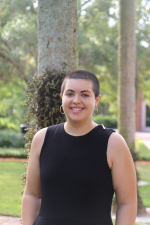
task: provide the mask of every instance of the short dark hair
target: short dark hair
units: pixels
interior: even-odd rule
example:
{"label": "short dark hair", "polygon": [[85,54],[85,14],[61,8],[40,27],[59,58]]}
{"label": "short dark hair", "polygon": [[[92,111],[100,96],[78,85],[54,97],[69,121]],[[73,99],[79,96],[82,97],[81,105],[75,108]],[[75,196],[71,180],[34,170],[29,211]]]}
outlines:
{"label": "short dark hair", "polygon": [[62,83],[61,88],[61,93],[63,94],[67,80],[68,79],[83,79],[91,81],[93,85],[93,89],[95,96],[95,98],[99,96],[100,94],[100,86],[98,78],[92,73],[86,70],[78,70],[71,72],[72,73],[67,74]]}

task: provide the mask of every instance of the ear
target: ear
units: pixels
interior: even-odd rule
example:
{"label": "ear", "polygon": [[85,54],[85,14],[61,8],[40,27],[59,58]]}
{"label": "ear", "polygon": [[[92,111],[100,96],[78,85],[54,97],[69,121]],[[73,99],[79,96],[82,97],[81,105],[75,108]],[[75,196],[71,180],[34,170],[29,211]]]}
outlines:
{"label": "ear", "polygon": [[61,92],[60,95],[61,99],[63,95],[62,94]]}
{"label": "ear", "polygon": [[100,94],[95,100],[95,106],[96,108],[100,100],[101,96]]}

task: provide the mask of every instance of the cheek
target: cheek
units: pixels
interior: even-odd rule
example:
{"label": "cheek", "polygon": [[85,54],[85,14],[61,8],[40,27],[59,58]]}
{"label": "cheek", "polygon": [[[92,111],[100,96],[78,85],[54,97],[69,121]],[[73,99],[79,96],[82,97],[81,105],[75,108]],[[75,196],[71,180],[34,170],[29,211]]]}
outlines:
{"label": "cheek", "polygon": [[62,105],[65,106],[69,105],[71,101],[71,99],[69,98],[64,98],[66,97],[62,98]]}
{"label": "cheek", "polygon": [[95,105],[95,101],[91,98],[92,99],[84,99],[85,104],[94,105]]}

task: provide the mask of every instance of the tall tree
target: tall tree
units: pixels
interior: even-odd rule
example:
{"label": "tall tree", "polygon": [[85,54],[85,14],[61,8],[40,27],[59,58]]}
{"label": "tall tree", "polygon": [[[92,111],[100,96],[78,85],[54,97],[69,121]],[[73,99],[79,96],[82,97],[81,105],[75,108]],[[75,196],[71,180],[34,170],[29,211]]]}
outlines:
{"label": "tall tree", "polygon": [[[59,107],[61,106],[60,91],[60,87],[63,79],[66,74],[72,71],[77,69],[78,59],[77,19],[77,0],[39,0],[38,3],[38,77],[43,77],[43,85],[38,87],[38,91],[39,97],[38,99],[42,98],[41,101],[38,101],[38,111],[40,112],[37,117],[38,119],[38,123],[40,128],[58,123],[62,121],[62,116],[60,116],[60,112]],[[49,107],[44,108],[48,103]],[[48,98],[50,103],[46,102]],[[44,104],[40,103],[44,101]],[[45,86],[49,84],[50,86]],[[47,94],[46,96],[45,91]]]}
{"label": "tall tree", "polygon": [[136,51],[135,45],[136,41],[135,33],[136,19],[136,0],[120,0],[119,5],[120,9],[119,20],[119,81],[118,85],[119,89],[119,98],[118,123],[119,133],[123,135],[123,136],[127,142],[132,153],[135,149],[135,81],[136,59],[135,55]]}
{"label": "tall tree", "polygon": [[[26,145],[25,143],[26,152],[29,154],[31,145],[31,141],[35,132],[41,128],[45,127],[62,122],[63,118],[62,114],[60,113],[61,99],[59,95],[61,86],[62,80],[67,73],[73,70],[77,69],[78,56],[77,51],[77,0],[39,0],[38,3],[38,47],[38,76],[34,76],[32,82],[29,83],[28,90],[28,98],[25,105],[29,107],[29,110],[27,117],[26,124],[29,125],[28,131],[25,136]],[[23,174],[23,184],[26,180],[26,174]]]}
{"label": "tall tree", "polygon": [[[118,124],[119,132],[125,139],[134,158],[135,154],[135,85],[136,63],[136,38],[135,34],[136,26],[136,0],[120,0],[119,3],[120,10],[119,17],[119,58],[118,56],[119,62],[119,72],[118,93],[119,100],[118,115]],[[144,212],[145,210],[141,199],[138,192],[138,209],[139,213]]]}
{"label": "tall tree", "polygon": [[[29,88],[29,99],[28,104],[32,116],[34,115],[38,125],[37,128],[38,129],[51,125],[62,122],[63,118],[64,117],[60,114],[61,98],[59,97],[61,84],[64,77],[67,73],[77,69],[78,60],[77,29],[77,0],[39,0],[38,3],[38,75],[33,78],[33,82]],[[33,104],[31,105],[30,101],[33,101]],[[27,116],[30,118],[30,115]]]}
{"label": "tall tree", "polygon": [[67,73],[76,69],[77,69],[77,29],[77,0],[39,0],[38,21],[38,26],[39,24],[38,31],[39,50],[38,57],[38,75],[42,75],[48,67],[51,71],[56,70],[54,71],[60,72]]}

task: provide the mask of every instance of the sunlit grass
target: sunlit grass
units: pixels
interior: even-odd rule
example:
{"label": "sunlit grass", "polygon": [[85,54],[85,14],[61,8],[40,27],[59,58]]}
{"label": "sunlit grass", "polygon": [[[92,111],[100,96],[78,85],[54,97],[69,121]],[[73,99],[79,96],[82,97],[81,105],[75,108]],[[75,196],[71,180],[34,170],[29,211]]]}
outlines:
{"label": "sunlit grass", "polygon": [[[2,162],[1,160],[0,165],[0,214],[6,215],[19,216],[21,215],[21,203],[22,197],[21,193],[23,190],[21,178],[21,176],[25,171],[23,167],[25,163],[19,162]],[[142,198],[143,202],[146,207],[150,207],[150,197],[149,199],[150,193],[150,185],[145,185],[140,187],[139,188],[140,194]],[[140,180],[146,181],[150,182],[150,165],[137,165],[137,168],[140,173]]]}
{"label": "sunlit grass", "polygon": [[139,187],[139,192],[144,204],[144,206],[149,207],[150,207],[150,165],[138,165],[136,166],[138,171],[140,175],[140,180],[149,182],[149,185],[144,185]]}
{"label": "sunlit grass", "polygon": [[0,162],[0,214],[3,215],[20,216],[21,214],[21,202],[22,196],[21,191],[22,193],[23,188],[21,185],[21,175],[25,172],[23,167],[23,163],[21,162]]}

